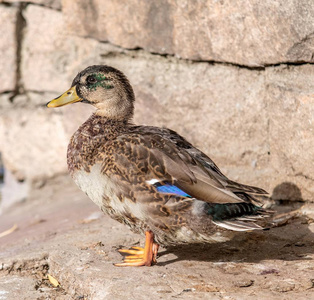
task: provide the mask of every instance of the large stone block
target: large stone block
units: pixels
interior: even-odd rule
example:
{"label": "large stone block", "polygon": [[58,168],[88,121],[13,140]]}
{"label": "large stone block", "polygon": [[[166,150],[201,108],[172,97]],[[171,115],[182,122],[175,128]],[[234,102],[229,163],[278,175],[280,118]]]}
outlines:
{"label": "large stone block", "polygon": [[272,181],[278,185],[283,181],[289,182],[301,187],[302,197],[313,200],[314,190],[314,165],[313,161],[314,153],[314,85],[313,81],[314,73],[314,65],[305,65],[298,67],[284,66],[280,68],[272,68],[266,71],[266,76],[265,97],[266,97],[269,122],[269,127],[270,161],[272,169]]}
{"label": "large stone block", "polygon": [[17,51],[16,34],[17,7],[9,7],[2,5],[0,5],[0,63],[0,83],[0,93],[6,91],[10,91],[14,90],[16,82],[16,71],[17,67],[16,56]]}
{"label": "large stone block", "polygon": [[[0,150],[5,168],[10,170],[17,179],[22,181],[26,180],[33,181],[45,179],[54,175],[66,172],[66,149],[70,138],[73,133],[78,127],[89,115],[93,109],[84,105],[80,104],[71,107],[71,118],[69,118],[69,110],[66,106],[62,111],[58,109],[48,109],[42,105],[55,97],[55,93],[44,93],[40,94],[30,93],[24,96],[20,96],[18,103],[4,109],[0,119],[0,137],[1,143]],[[41,103],[41,105],[25,105],[26,102],[33,103]]]}
{"label": "large stone block", "polygon": [[236,0],[216,1],[212,0],[202,1],[180,1],[176,0],[150,1],[117,1],[113,0],[105,1],[63,0],[63,9],[69,30],[73,33],[83,36],[91,37],[127,48],[135,48],[140,47],[152,52],[174,54],[180,57],[197,60],[208,60],[228,62],[244,65],[255,66],[288,62],[313,62],[314,36],[314,6],[312,0],[264,1],[253,0],[249,1]]}
{"label": "large stone block", "polygon": [[72,134],[78,127],[91,113],[93,109],[82,104],[79,104],[71,107],[71,111],[66,107],[61,110],[48,109],[42,105],[55,97],[55,93],[30,93],[15,98],[14,104],[8,104],[2,108],[0,119],[0,151],[5,169],[5,184],[3,192],[3,207],[7,206],[13,202],[27,197],[34,184],[40,186],[47,179],[67,172],[66,157],[66,151],[69,140]]}
{"label": "large stone block", "polygon": [[65,30],[64,19],[61,12],[46,8],[33,5],[29,5],[23,13],[27,23],[27,27],[25,28],[24,39],[22,49],[22,58],[21,71],[25,89],[33,91],[61,92],[70,87],[69,83],[73,78],[73,74],[80,70],[85,61],[90,58],[95,58],[99,56],[99,50],[101,46],[97,41],[90,39],[86,39],[69,35]]}

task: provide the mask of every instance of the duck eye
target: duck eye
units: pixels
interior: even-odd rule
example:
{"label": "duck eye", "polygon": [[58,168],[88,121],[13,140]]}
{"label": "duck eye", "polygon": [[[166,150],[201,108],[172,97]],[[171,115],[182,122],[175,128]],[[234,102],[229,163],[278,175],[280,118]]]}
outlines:
{"label": "duck eye", "polygon": [[87,77],[86,80],[88,84],[93,84],[97,82],[97,80],[94,75],[91,75]]}

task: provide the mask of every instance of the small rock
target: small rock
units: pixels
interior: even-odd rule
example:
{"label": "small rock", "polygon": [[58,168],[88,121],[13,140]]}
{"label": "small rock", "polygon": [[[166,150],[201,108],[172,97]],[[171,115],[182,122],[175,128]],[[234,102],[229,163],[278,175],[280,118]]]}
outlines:
{"label": "small rock", "polygon": [[193,288],[195,291],[200,292],[219,292],[219,289],[217,287],[210,284],[197,284],[199,285],[194,285]]}
{"label": "small rock", "polygon": [[235,281],[233,284],[235,285],[233,286],[240,287],[249,287],[253,285],[254,284],[254,280],[248,280],[244,279],[244,280]]}
{"label": "small rock", "polygon": [[300,242],[296,242],[294,245],[294,246],[299,247],[304,247],[306,244],[304,242],[298,241]]}
{"label": "small rock", "polygon": [[305,285],[303,285],[306,290],[314,288],[314,279],[312,279],[308,280],[308,281],[303,284]]}
{"label": "small rock", "polygon": [[271,287],[271,290],[275,291],[282,292],[282,293],[291,291],[295,289],[295,284],[292,282],[285,281],[282,281],[278,282]]}

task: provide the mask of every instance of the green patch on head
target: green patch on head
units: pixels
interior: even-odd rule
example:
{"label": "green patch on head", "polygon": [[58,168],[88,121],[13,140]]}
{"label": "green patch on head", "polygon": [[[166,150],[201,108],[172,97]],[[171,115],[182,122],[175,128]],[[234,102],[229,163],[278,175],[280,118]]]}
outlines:
{"label": "green patch on head", "polygon": [[95,73],[97,74],[93,74],[97,81],[99,81],[99,82],[107,79],[105,75],[101,73]]}
{"label": "green patch on head", "polygon": [[89,89],[92,90],[96,90],[97,87],[102,87],[106,89],[112,89],[113,87],[114,86],[110,84],[107,82],[111,80],[104,75],[105,74],[99,73],[92,74],[96,80],[96,82],[92,84],[89,85]]}

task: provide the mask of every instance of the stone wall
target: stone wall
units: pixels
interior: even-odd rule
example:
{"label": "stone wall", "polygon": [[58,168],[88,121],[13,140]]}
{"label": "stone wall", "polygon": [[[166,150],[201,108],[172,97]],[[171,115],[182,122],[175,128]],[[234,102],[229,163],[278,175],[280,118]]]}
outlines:
{"label": "stone wall", "polygon": [[[118,68],[126,74],[134,87],[137,99],[135,121],[139,123],[170,127],[183,135],[208,154],[221,168],[225,174],[238,181],[263,187],[276,199],[313,200],[314,190],[314,79],[314,8],[312,0],[248,1],[186,1],[164,0],[160,1],[110,0],[104,1],[36,0],[27,2],[13,1],[1,1],[0,6],[0,110],[0,150],[7,174],[3,196],[5,203],[26,197],[32,187],[41,186],[49,178],[66,172],[66,146],[72,133],[86,119],[93,109],[85,104],[77,104],[57,109],[47,109],[42,105],[67,89],[77,72],[91,64],[107,64]],[[12,191],[12,179],[17,183]],[[19,183],[24,193],[18,192]]]}

